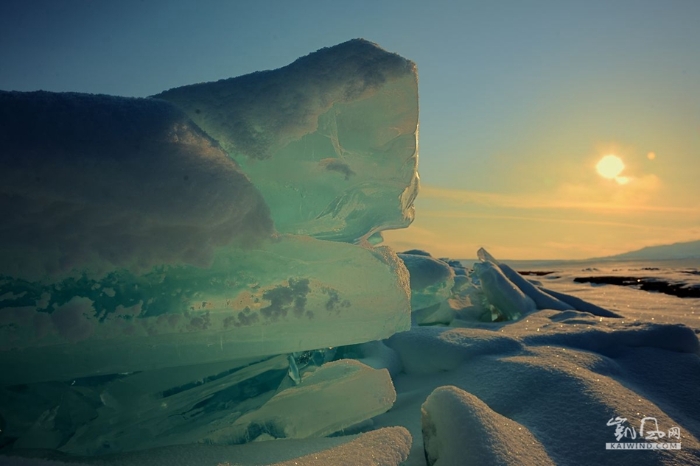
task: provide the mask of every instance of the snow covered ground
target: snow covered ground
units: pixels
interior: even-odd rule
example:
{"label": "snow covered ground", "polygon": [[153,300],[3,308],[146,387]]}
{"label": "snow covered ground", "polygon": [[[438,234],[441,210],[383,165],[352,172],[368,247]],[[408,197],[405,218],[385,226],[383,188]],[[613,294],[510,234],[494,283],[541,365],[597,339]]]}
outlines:
{"label": "snow covered ground", "polygon": [[[687,286],[700,285],[700,260],[696,259],[640,262],[635,261],[606,263],[563,263],[559,265],[551,265],[533,264],[532,270],[555,271],[554,273],[539,277],[544,286],[563,292],[573,294],[588,301],[616,311],[628,318],[659,323],[681,323],[697,330],[700,326],[700,299],[681,299],[663,293],[643,292],[629,287],[609,285],[598,286],[585,283],[575,283],[573,278],[587,276],[621,276],[650,277],[667,282],[683,284]],[[532,265],[524,262],[517,265],[519,270],[527,270],[520,266]]]}
{"label": "snow covered ground", "polygon": [[[539,310],[514,322],[481,322],[456,320],[449,326],[416,326],[385,341],[386,347],[365,348],[365,361],[389,368],[398,395],[393,408],[345,435],[322,439],[266,441],[239,446],[179,446],[87,460],[60,458],[46,459],[0,457],[0,465],[55,466],[67,463],[106,465],[219,465],[223,464],[378,465],[560,464],[565,465],[608,464],[700,464],[700,405],[697,400],[700,383],[700,361],[697,335],[700,331],[700,298],[683,298],[621,286],[573,282],[576,277],[603,275],[653,277],[661,280],[697,284],[700,261],[643,263],[511,263],[516,270],[539,273],[524,275],[551,290],[568,293],[622,314],[622,318],[600,317],[577,311]],[[671,449],[651,449],[654,443]]]}
{"label": "snow covered ground", "polygon": [[[569,293],[624,315],[621,319],[598,317],[573,311],[538,311],[515,322],[482,324],[454,321],[451,328],[425,327],[391,337],[388,344],[401,355],[405,371],[396,378],[397,401],[393,409],[376,420],[376,426],[404,425],[415,437],[408,465],[425,465],[419,433],[427,427],[417,410],[423,404],[443,441],[441,458],[435,464],[609,464],[699,464],[698,436],[700,432],[700,411],[697,401],[700,373],[697,336],[700,331],[700,299],[685,299],[613,285],[595,286],[573,282],[575,276],[619,274],[634,275],[697,283],[697,275],[683,272],[698,270],[688,263],[551,264],[539,263],[514,263],[516,270],[554,272],[540,276],[530,275],[548,289]],[[681,450],[606,451],[606,443],[617,443],[616,428],[622,426],[620,442],[640,442],[640,424],[645,417],[643,437],[647,437],[653,417],[667,442],[670,428],[679,427]],[[438,387],[457,386],[464,400],[422,403]]]}

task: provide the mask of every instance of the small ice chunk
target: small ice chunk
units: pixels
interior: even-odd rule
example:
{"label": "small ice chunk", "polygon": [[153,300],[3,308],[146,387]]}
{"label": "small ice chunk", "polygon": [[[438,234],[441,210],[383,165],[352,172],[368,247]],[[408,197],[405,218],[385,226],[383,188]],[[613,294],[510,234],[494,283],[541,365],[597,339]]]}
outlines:
{"label": "small ice chunk", "polygon": [[225,442],[242,443],[252,440],[265,432],[276,438],[301,438],[326,436],[385,412],[393,405],[396,395],[388,370],[375,370],[355,360],[345,359],[325,364],[314,371],[305,373],[301,381],[298,385],[279,392],[258,410],[244,415],[229,427],[223,428],[211,434],[206,441],[217,443]]}
{"label": "small ice chunk", "polygon": [[411,309],[415,311],[426,308],[441,303],[450,297],[452,289],[454,285],[454,272],[450,266],[443,261],[421,254],[410,254],[400,253],[398,255],[405,265],[409,272],[410,277],[411,297]]}
{"label": "small ice chunk", "polygon": [[477,258],[482,262],[489,262],[495,265],[500,265],[500,262],[498,260],[482,247],[477,252]]}
{"label": "small ice chunk", "polygon": [[538,309],[551,309],[563,311],[570,310],[577,310],[590,313],[594,315],[605,317],[621,317],[620,315],[608,310],[595,305],[573,296],[547,289],[532,282],[527,280],[509,266],[498,261],[483,248],[480,248],[477,253],[478,258],[484,263],[490,263],[497,268],[525,294],[534,301]]}
{"label": "small ice chunk", "polygon": [[474,264],[474,271],[479,279],[482,291],[490,304],[503,320],[514,320],[535,310],[536,306],[534,301],[524,293],[512,282],[505,276],[498,266],[491,262],[483,262]]}
{"label": "small ice chunk", "polygon": [[538,309],[551,309],[563,311],[566,310],[573,310],[572,306],[552,296],[529,282],[516,271],[506,264],[499,262],[483,248],[480,248],[477,253],[479,259],[483,262],[490,262],[496,267],[513,283],[525,294],[534,301]]}

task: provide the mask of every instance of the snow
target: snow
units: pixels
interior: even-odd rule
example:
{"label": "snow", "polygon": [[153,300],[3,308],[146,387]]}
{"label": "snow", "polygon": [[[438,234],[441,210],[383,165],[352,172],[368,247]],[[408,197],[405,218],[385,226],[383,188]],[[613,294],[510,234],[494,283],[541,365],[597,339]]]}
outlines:
{"label": "snow", "polygon": [[503,465],[555,465],[544,448],[527,428],[493,411],[479,398],[453,386],[442,386],[433,391],[422,406],[422,430],[427,462],[429,466],[498,464]]}
{"label": "snow", "polygon": [[[516,321],[500,322],[455,319],[450,326],[417,327],[391,337],[386,343],[400,355],[405,372],[394,379],[398,398],[392,410],[375,419],[375,426],[405,425],[416,439],[423,432],[421,405],[435,411],[431,423],[444,426],[435,451],[443,450],[443,464],[468,464],[475,457],[480,464],[584,464],[696,464],[700,458],[700,410],[696,401],[700,377],[700,349],[697,336],[700,331],[700,300],[680,298],[610,285],[596,286],[577,284],[572,280],[592,264],[559,264],[525,269],[553,272],[538,278],[547,288],[574,294],[617,312],[622,318],[602,317],[579,311],[538,310]],[[644,417],[654,417],[665,434],[673,427],[680,428],[682,450],[606,451],[606,443],[616,442],[615,427],[606,424],[616,417],[626,418],[625,427],[635,427],[637,439],[622,438],[622,442],[638,442],[640,424]],[[607,269],[595,263],[598,273],[639,271],[656,263],[627,265],[609,264]],[[678,267],[661,268],[650,273],[692,281],[697,279]],[[414,443],[407,465],[426,465],[421,444]],[[518,460],[501,455],[505,451],[519,451]],[[439,400],[426,403],[436,390],[443,390]],[[520,436],[524,431],[533,435],[526,441]],[[478,437],[472,429],[486,429]]]}

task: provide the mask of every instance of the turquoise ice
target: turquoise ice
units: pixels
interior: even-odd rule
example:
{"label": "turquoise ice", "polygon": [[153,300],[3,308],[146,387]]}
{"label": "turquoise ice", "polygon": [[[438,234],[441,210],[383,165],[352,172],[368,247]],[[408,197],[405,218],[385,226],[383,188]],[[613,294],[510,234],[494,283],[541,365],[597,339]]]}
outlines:
{"label": "turquoise ice", "polygon": [[[333,361],[336,347],[380,340],[410,328],[410,287],[407,267],[390,248],[379,245],[382,229],[406,227],[414,218],[413,201],[417,192],[417,82],[415,64],[365,41],[356,40],[309,55],[280,70],[176,89],[147,100],[72,93],[0,92],[0,330],[0,406],[3,442],[10,437],[17,448],[37,448],[77,455],[92,455],[203,441],[240,442],[256,438],[325,436],[390,409],[396,396],[388,373],[351,360]],[[316,408],[325,415],[301,415],[310,400],[324,399]],[[351,390],[353,403],[339,404],[332,400]],[[267,418],[281,409],[291,414],[273,422]],[[259,423],[274,424],[268,431],[259,430]]]}
{"label": "turquoise ice", "polygon": [[153,97],[173,103],[218,142],[259,190],[270,207],[276,228],[281,232],[307,235],[336,241],[359,242],[382,230],[409,226],[414,216],[413,202],[418,191],[417,158],[418,117],[417,80],[415,65],[402,57],[387,52],[365,40],[353,40],[337,46],[320,50],[298,60],[284,68],[229,79],[175,88]]}
{"label": "turquoise ice", "polygon": [[217,82],[175,89],[148,100],[69,93],[0,93],[1,186],[0,213],[4,221],[0,236],[0,359],[3,368],[0,384],[24,383],[278,354],[376,340],[409,327],[408,278],[403,263],[390,250],[362,241],[386,228],[406,226],[412,219],[417,186],[417,81],[413,63],[363,40],[356,40],[309,55],[284,68]]}

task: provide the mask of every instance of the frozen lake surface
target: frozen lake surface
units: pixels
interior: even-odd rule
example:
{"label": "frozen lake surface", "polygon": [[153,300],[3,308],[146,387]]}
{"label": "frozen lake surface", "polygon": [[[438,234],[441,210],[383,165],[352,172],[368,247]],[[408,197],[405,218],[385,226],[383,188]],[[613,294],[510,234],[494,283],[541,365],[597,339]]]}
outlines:
{"label": "frozen lake surface", "polygon": [[[682,323],[696,330],[700,327],[700,299],[682,299],[663,293],[642,291],[632,286],[596,285],[575,282],[575,278],[614,276],[623,277],[650,278],[663,282],[693,287],[700,287],[700,259],[637,261],[607,262],[603,261],[551,261],[509,261],[510,265],[520,272],[552,272],[545,275],[529,275],[529,278],[541,281],[544,286],[557,291],[573,294],[583,299],[618,312],[629,318],[656,322],[673,323]],[[471,261],[463,261],[468,265]]]}

